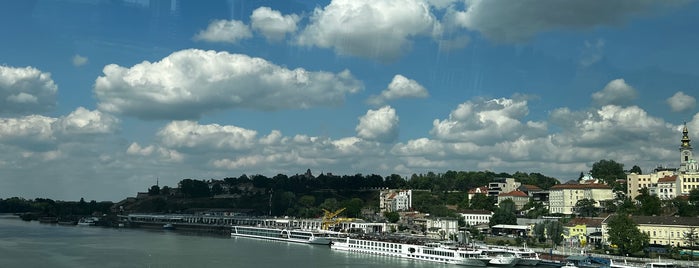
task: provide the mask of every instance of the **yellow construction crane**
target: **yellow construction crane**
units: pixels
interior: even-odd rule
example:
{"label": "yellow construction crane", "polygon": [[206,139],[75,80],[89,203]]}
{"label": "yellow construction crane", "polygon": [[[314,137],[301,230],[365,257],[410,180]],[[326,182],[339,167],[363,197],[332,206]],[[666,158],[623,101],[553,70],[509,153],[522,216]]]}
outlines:
{"label": "yellow construction crane", "polygon": [[331,226],[336,224],[347,220],[343,218],[337,218],[338,215],[343,212],[346,208],[341,208],[333,212],[331,212],[325,209],[323,209],[324,213],[324,215],[322,219],[321,228],[324,230],[328,230],[330,226]]}

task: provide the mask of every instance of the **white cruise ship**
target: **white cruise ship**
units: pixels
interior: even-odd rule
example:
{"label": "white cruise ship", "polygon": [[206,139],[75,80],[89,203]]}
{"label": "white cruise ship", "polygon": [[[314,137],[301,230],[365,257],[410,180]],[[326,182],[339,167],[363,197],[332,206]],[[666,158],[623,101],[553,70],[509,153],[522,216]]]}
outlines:
{"label": "white cruise ship", "polygon": [[299,243],[325,245],[331,245],[331,239],[323,234],[322,233],[310,230],[292,229],[269,228],[265,227],[247,226],[233,226],[231,234],[232,237],[244,237],[292,242]]}
{"label": "white cruise ship", "polygon": [[362,253],[389,256],[417,260],[477,267],[493,266],[495,264],[507,262],[509,266],[514,266],[517,260],[512,257],[503,258],[499,256],[489,256],[486,252],[476,249],[472,250],[468,249],[444,246],[438,243],[428,243],[424,245],[420,245],[392,242],[350,238],[349,237],[342,239],[334,240],[331,246],[332,249],[337,250]]}

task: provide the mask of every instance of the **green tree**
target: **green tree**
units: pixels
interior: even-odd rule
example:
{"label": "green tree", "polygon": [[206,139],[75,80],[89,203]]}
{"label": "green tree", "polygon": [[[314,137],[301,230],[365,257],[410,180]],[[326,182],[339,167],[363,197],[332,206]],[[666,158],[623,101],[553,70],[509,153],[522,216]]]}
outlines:
{"label": "green tree", "polygon": [[557,221],[548,221],[546,224],[546,232],[548,236],[551,240],[554,245],[560,245],[560,244],[563,240],[563,225],[561,222]]}
{"label": "green tree", "polygon": [[639,195],[635,199],[640,202],[640,207],[638,211],[641,215],[651,216],[656,215],[660,215],[662,206],[661,201],[657,195],[650,195],[648,188],[643,187],[639,191]]}
{"label": "green tree", "polygon": [[628,171],[631,173],[635,173],[639,175],[642,175],[643,174],[641,168],[639,166],[635,165]]}
{"label": "green tree", "polygon": [[690,257],[691,255],[691,259],[693,262],[693,255],[694,246],[697,245],[697,241],[699,240],[699,235],[697,232],[695,227],[691,227],[688,231],[683,234],[683,239],[686,244],[691,248],[691,252]]}
{"label": "green tree", "polygon": [[484,194],[475,194],[472,199],[469,203],[471,209],[480,209],[484,210],[493,211],[495,206],[494,205],[494,201],[488,196]]}
{"label": "green tree", "polygon": [[388,220],[387,221],[391,223],[395,223],[399,221],[400,219],[400,214],[397,212],[387,212],[389,211],[383,213],[384,217]]}
{"label": "green tree", "polygon": [[491,227],[495,225],[502,224],[516,224],[517,220],[514,208],[514,203],[511,199],[507,199],[500,203],[500,207],[496,209],[493,215],[490,220],[489,225]]}
{"label": "green tree", "polygon": [[646,246],[649,244],[649,236],[639,230],[637,225],[628,215],[622,214],[616,214],[611,217],[607,225],[608,230],[609,242],[618,247],[619,251],[622,255],[641,251]]}
{"label": "green tree", "polygon": [[616,179],[626,179],[626,174],[624,171],[624,165],[613,160],[600,160],[592,165],[591,174],[594,178],[599,179],[607,183],[608,185],[617,186]]}
{"label": "green tree", "polygon": [[585,198],[577,201],[575,206],[574,209],[580,217],[594,217],[598,216],[598,212],[596,206],[595,208],[596,203],[594,199],[589,199]]}
{"label": "green tree", "polygon": [[536,223],[533,229],[534,237],[539,243],[542,243],[546,241],[546,223],[542,222],[540,223]]}
{"label": "green tree", "polygon": [[203,181],[199,180],[185,179],[179,182],[179,186],[180,190],[184,196],[189,197],[195,198],[200,197],[206,197],[210,196],[210,191],[207,183]]}
{"label": "green tree", "polygon": [[159,186],[155,185],[153,185],[153,186],[149,188],[148,193],[149,196],[159,195],[160,194],[160,190]]}
{"label": "green tree", "polygon": [[349,217],[359,218],[361,214],[361,211],[364,205],[364,201],[362,199],[358,198],[352,198],[343,205],[347,209],[343,212]]}

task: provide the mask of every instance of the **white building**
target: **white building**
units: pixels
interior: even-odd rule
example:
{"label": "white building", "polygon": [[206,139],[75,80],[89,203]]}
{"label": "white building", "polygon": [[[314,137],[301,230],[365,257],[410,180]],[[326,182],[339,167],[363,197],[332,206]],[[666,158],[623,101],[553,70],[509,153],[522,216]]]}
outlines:
{"label": "white building", "polygon": [[482,210],[465,210],[459,213],[464,220],[467,225],[469,226],[473,226],[481,224],[489,223],[491,218],[494,213],[492,211]]}
{"label": "white building", "polygon": [[560,213],[569,215],[574,213],[573,209],[579,200],[586,199],[591,199],[595,201],[595,207],[602,208],[602,202],[615,199],[612,188],[604,184],[558,184],[560,185],[555,185],[549,189],[549,209],[551,213]]}
{"label": "white building", "polygon": [[662,200],[669,200],[673,199],[679,195],[680,191],[680,185],[677,174],[672,176],[668,176],[658,179],[657,185],[654,190],[654,193]]}
{"label": "white building", "polygon": [[398,190],[393,189],[389,190],[382,190],[380,193],[380,212],[387,212],[408,211],[412,209],[412,190]]}

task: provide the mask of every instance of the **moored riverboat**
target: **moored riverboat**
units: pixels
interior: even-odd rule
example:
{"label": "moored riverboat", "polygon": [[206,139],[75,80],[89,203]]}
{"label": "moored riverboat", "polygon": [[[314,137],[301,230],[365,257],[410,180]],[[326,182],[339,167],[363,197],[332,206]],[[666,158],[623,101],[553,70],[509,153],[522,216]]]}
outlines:
{"label": "moored riverboat", "polygon": [[343,239],[339,239],[333,242],[331,248],[335,250],[387,256],[416,260],[475,267],[495,266],[501,263],[507,266],[514,266],[517,260],[513,255],[506,257],[501,255],[497,256],[492,256],[480,249],[469,249],[450,246],[439,243],[410,244],[400,242],[377,240],[352,238],[348,237]]}
{"label": "moored riverboat", "polygon": [[232,226],[231,237],[243,237],[263,239],[309,244],[326,245],[331,245],[331,238],[320,232],[312,230],[290,229],[270,228],[266,227],[246,226]]}

